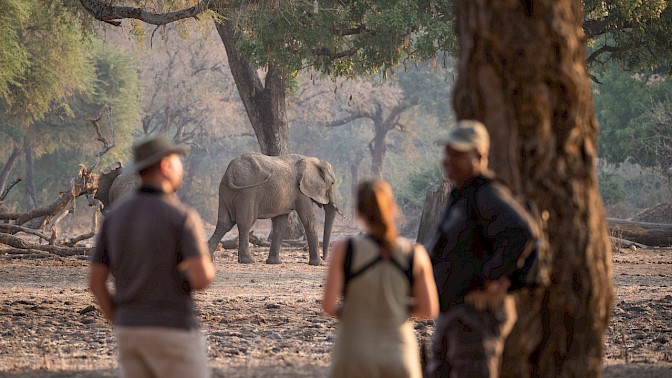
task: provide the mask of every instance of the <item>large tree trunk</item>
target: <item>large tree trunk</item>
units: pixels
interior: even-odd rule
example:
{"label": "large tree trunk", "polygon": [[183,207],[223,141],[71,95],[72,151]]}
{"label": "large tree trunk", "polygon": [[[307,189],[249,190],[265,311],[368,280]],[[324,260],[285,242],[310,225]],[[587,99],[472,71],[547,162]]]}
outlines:
{"label": "large tree trunk", "polygon": [[444,209],[451,191],[451,185],[449,181],[445,179],[443,179],[436,189],[430,188],[427,191],[419,226],[416,242],[422,244],[427,244],[435,231],[443,210]]}
{"label": "large tree trunk", "polygon": [[238,53],[236,46],[239,36],[229,21],[215,24],[225,47],[232,75],[261,149],[261,152],[267,155],[274,156],[288,153],[288,124],[286,114],[286,78],[284,70],[278,65],[269,65],[263,83],[257,70],[253,68],[247,59]]}
{"label": "large tree trunk", "polygon": [[383,177],[383,167],[384,159],[386,151],[386,138],[387,132],[377,125],[375,126],[376,133],[372,141],[369,146],[372,157],[371,168],[371,177],[382,179]]}
{"label": "large tree trunk", "polygon": [[518,192],[526,195],[549,214],[547,234],[552,262],[551,285],[548,291],[528,300],[521,300],[521,318],[506,344],[503,377],[541,376],[552,377],[601,376],[603,341],[613,298],[610,245],[603,207],[599,196],[595,169],[597,125],[593,112],[591,91],[586,70],[581,2],[575,0],[495,1],[457,0],[456,5],[457,29],[460,47],[459,70],[453,101],[458,119],[473,118],[484,122],[492,136],[491,160],[493,169]]}
{"label": "large tree trunk", "polygon": [[29,211],[37,208],[37,202],[35,186],[34,181],[34,167],[32,149],[29,143],[25,140],[23,147],[23,153],[25,157],[25,176],[24,180],[25,184],[25,190],[24,190],[26,205]]}
{"label": "large tree trunk", "polygon": [[351,192],[350,199],[350,207],[349,205],[350,212],[350,216],[354,223],[356,215],[356,208],[357,188],[359,181],[359,171],[361,163],[364,157],[364,153],[361,151],[359,151],[354,158],[355,159],[350,161],[351,186],[350,191]]}

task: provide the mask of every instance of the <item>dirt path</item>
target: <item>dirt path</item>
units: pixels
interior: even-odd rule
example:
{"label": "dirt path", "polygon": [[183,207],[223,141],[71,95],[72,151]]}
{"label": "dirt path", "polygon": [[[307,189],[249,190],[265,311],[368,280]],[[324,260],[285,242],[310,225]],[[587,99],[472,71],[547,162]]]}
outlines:
{"label": "dirt path", "polygon": [[[209,291],[196,296],[202,328],[207,337],[210,361],[215,377],[323,377],[329,362],[335,323],[319,311],[319,300],[326,268],[307,266],[307,252],[299,250],[282,251],[282,265],[264,265],[266,249],[254,248],[253,253],[258,262],[251,265],[237,265],[234,250],[219,251],[216,255],[216,281]],[[11,260],[0,256],[0,377],[115,377],[115,342],[109,325],[101,318],[85,285],[87,261],[75,259]],[[626,377],[631,376],[672,377],[672,250],[618,250],[614,255],[614,280],[617,290],[617,299],[613,311],[605,348],[605,377]],[[431,323],[419,322],[416,326],[419,336],[426,337],[431,333]]]}

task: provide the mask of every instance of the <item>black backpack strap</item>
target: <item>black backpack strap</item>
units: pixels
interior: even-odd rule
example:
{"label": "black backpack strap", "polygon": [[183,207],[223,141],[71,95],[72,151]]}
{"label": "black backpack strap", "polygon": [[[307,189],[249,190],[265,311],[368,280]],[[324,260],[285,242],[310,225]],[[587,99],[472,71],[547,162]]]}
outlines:
{"label": "black backpack strap", "polygon": [[[384,259],[380,255],[363,266],[355,272],[352,271],[352,265],[353,245],[354,243],[352,237],[346,240],[346,251],[345,253],[343,270],[344,274],[344,281],[343,285],[342,296],[345,297],[349,281],[363,273]],[[392,257],[389,259],[395,267],[401,271],[406,276],[410,286],[412,287],[413,281],[413,270],[415,250],[415,245],[413,245],[408,258],[408,267],[406,268],[402,267],[400,263]]]}
{"label": "black backpack strap", "polygon": [[393,265],[405,275],[409,283],[409,286],[412,287],[413,283],[413,270],[415,250],[415,245],[412,243],[410,252],[408,258],[408,264],[407,268],[402,267],[398,261],[392,257],[390,259]]}
{"label": "black backpack strap", "polygon": [[343,271],[344,273],[344,280],[342,292],[342,296],[345,297],[346,289],[347,291],[347,286],[349,281],[352,277],[352,270],[351,266],[352,262],[353,246],[353,242],[352,238],[348,238],[346,242],[346,249],[344,259]]}

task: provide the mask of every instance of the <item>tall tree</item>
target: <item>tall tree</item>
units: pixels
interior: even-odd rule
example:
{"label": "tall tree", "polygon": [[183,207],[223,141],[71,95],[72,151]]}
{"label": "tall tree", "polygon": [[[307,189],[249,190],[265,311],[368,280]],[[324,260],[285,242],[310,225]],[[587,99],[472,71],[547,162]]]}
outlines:
{"label": "tall tree", "polygon": [[550,377],[601,376],[603,341],[613,299],[610,244],[595,171],[597,124],[593,111],[590,87],[585,62],[584,34],[582,30],[583,13],[581,3],[575,0],[487,1],[456,0],[457,31],[460,48],[459,69],[453,100],[457,118],[477,118],[487,125],[492,137],[491,162],[495,172],[518,192],[535,201],[548,217],[546,235],[549,246],[548,255],[551,259],[551,286],[543,293],[521,298],[518,324],[506,342],[503,376],[512,377],[537,376]]}
{"label": "tall tree", "polygon": [[[85,28],[76,14],[61,2],[47,2],[32,0],[21,2],[22,17],[10,17],[2,25],[0,35],[15,37],[14,41],[15,49],[0,70],[15,66],[16,60],[26,55],[29,61],[8,80],[4,82],[7,95],[3,96],[0,89],[0,134],[4,143],[0,146],[0,158],[6,159],[0,173],[0,188],[5,188],[13,170],[22,166],[26,206],[33,209],[41,200],[40,196],[51,189],[60,189],[62,177],[70,177],[74,168],[99,150],[96,134],[87,118],[94,118],[100,114],[109,115],[111,119],[104,117],[105,125],[113,121],[117,132],[116,142],[131,142],[127,137],[129,126],[137,121],[138,109],[137,105],[138,89],[135,68],[126,53],[123,57],[96,40],[90,29]],[[119,157],[115,151],[109,154],[108,158]],[[0,8],[8,4],[4,1]],[[9,77],[1,73],[0,77]]]}
{"label": "tall tree", "polygon": [[[0,83],[0,111],[4,132],[8,137],[6,147],[18,147],[25,158],[25,195],[26,203],[29,208],[34,208],[37,202],[35,188],[32,162],[41,154],[42,142],[49,143],[42,134],[31,132],[36,123],[44,119],[47,113],[57,109],[70,112],[66,99],[91,84],[93,79],[93,69],[88,60],[86,34],[63,5],[57,2],[47,3],[32,0],[22,3],[18,17],[8,19],[9,23],[2,26],[4,30],[14,31],[4,34],[11,36],[10,41],[18,50],[12,54],[16,59],[10,58],[8,67],[19,66],[21,70],[8,70],[14,72],[4,84]],[[29,63],[23,63],[22,57],[29,57]],[[8,163],[17,161],[9,158]]]}
{"label": "tall tree", "polygon": [[[120,20],[132,18],[154,25],[162,25],[208,13],[213,16],[217,30],[225,46],[231,71],[262,152],[273,156],[288,152],[288,127],[286,115],[287,80],[297,71],[307,66],[335,76],[374,72],[394,66],[402,57],[410,55],[417,56],[433,55],[436,48],[450,44],[448,21],[436,5],[407,0],[383,1],[370,0],[358,2],[329,1],[321,3],[313,1],[280,2],[275,0],[245,1],[226,1],[222,0],[200,1],[191,7],[178,8],[185,5],[184,1],[123,1],[79,0],[96,19],[118,25]],[[416,35],[411,40],[411,34],[419,31]],[[439,0],[438,4],[450,3]],[[142,5],[137,7],[123,6],[129,5]],[[432,23],[428,20],[442,21]]]}

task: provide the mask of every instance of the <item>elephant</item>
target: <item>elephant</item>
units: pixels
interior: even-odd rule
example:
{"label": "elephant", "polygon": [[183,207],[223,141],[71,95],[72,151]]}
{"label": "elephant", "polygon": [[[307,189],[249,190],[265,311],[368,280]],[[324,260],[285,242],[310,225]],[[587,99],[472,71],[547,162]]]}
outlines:
{"label": "elephant", "polygon": [[124,171],[120,163],[117,162],[104,169],[99,177],[98,188],[93,198],[100,200],[103,205],[102,212],[104,216],[110,209],[112,204],[127,195],[133,192],[140,184],[139,178],[132,172]]}
{"label": "elephant", "polygon": [[[270,251],[266,263],[281,264],[279,252],[288,221],[289,212],[295,210],[304,228],[309,248],[309,265],[322,265],[327,256],[335,214],[339,211],[334,200],[335,192],[335,176],[330,163],[320,159],[296,154],[269,156],[254,152],[243,154],[233,159],[229,164],[220,182],[218,216],[215,230],[207,243],[212,256],[222,237],[236,224],[239,232],[238,263],[254,263],[249,251],[249,232],[256,219],[272,219],[272,231]],[[324,209],[325,215],[322,258],[318,253],[319,246],[316,228],[316,218],[313,203]]]}

